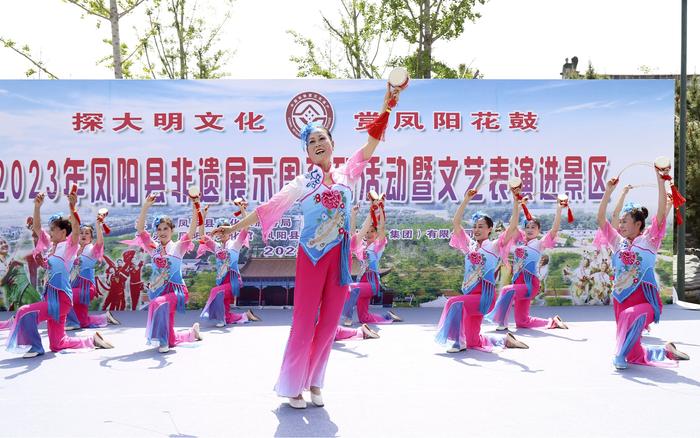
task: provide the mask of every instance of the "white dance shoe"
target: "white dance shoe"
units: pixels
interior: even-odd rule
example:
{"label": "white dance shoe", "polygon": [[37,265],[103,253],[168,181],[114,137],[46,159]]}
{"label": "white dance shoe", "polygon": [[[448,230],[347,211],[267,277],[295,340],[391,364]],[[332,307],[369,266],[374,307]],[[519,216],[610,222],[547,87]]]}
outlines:
{"label": "white dance shoe", "polygon": [[112,315],[110,311],[107,311],[105,315],[107,320],[108,324],[115,325],[119,325],[121,324],[119,320],[118,320]]}
{"label": "white dance shoe", "polygon": [[323,399],[321,394],[315,394],[312,392],[310,392],[311,402],[317,407],[323,407],[324,405]]}
{"label": "white dance shoe", "polygon": [[99,332],[95,332],[94,336],[93,337],[93,341],[95,348],[104,349],[111,349],[115,347],[111,344],[111,343],[104,339],[104,338]]}
{"label": "white dance shoe", "polygon": [[200,324],[197,322],[193,324],[192,329],[194,333],[195,338],[197,341],[201,341],[202,339],[202,337],[200,331]]}
{"label": "white dance shoe", "polygon": [[288,400],[289,406],[295,409],[304,409],[308,406],[307,405],[306,401],[302,398],[291,398],[291,396]]}

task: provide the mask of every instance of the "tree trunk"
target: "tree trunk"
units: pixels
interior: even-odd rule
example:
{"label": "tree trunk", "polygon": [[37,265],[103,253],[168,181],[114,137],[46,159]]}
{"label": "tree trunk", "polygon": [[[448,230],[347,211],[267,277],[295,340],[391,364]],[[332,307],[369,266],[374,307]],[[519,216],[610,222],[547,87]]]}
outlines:
{"label": "tree trunk", "polygon": [[119,26],[119,15],[117,7],[117,0],[110,0],[110,11],[109,18],[111,25],[114,71],[115,79],[123,79],[122,70],[122,65],[120,41]]}
{"label": "tree trunk", "polygon": [[187,55],[184,46],[185,33],[184,24],[184,16],[185,0],[180,0],[178,1],[180,12],[179,18],[178,16],[177,10],[175,10],[175,20],[179,43],[180,73],[180,79],[187,79]]}

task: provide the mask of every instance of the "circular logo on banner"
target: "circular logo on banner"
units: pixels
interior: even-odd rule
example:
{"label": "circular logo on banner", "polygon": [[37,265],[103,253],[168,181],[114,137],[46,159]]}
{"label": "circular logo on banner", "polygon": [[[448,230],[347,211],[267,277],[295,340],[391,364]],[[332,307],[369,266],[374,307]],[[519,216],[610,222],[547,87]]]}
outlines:
{"label": "circular logo on banner", "polygon": [[290,131],[295,137],[300,138],[300,132],[307,123],[317,121],[330,131],[332,129],[334,121],[334,114],[333,109],[328,99],[319,93],[307,91],[300,93],[293,98],[288,105],[286,112],[286,119],[287,125]]}

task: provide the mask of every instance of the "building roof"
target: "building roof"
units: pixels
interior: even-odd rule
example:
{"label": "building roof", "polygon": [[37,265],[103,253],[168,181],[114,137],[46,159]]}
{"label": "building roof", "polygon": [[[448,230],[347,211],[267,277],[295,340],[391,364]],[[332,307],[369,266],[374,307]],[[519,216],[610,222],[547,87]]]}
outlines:
{"label": "building roof", "polygon": [[[296,258],[287,257],[283,258],[258,258],[252,257],[246,263],[240,270],[242,277],[247,278],[294,278],[296,270]],[[351,272],[353,276],[357,275],[360,270],[360,263],[353,259],[353,263]],[[390,271],[390,269],[380,269],[380,275],[383,275]]]}

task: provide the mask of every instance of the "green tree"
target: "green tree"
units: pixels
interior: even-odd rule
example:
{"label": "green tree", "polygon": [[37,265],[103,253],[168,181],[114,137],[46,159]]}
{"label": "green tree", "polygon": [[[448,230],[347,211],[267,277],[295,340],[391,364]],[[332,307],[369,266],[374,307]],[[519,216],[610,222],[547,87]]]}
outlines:
{"label": "green tree", "polygon": [[431,78],[436,71],[435,63],[439,69],[440,63],[432,58],[433,45],[440,40],[448,41],[457,38],[463,33],[466,20],[473,22],[482,16],[473,9],[477,3],[484,5],[487,0],[388,0],[391,28],[394,35],[401,35],[409,44],[416,45],[415,52],[408,57],[400,60],[409,70],[412,77],[419,78]]}
{"label": "green tree", "polygon": [[323,25],[331,39],[330,43],[338,43],[342,48],[343,57],[333,59],[331,47],[320,48],[310,39],[293,30],[287,31],[298,45],[302,47],[304,55],[289,57],[297,65],[299,77],[318,76],[329,78],[341,77],[358,79],[363,78],[380,78],[389,61],[390,53],[386,56],[382,48],[393,42],[394,38],[389,30],[387,12],[387,0],[372,1],[368,0],[340,0],[340,19],[336,23],[321,13]]}
{"label": "green tree", "polygon": [[144,73],[154,79],[160,78],[177,79],[210,79],[219,78],[225,75],[221,70],[223,64],[231,54],[230,50],[216,48],[221,38],[221,32],[230,17],[233,4],[232,0],[223,1],[225,9],[223,16],[216,24],[211,25],[208,17],[213,15],[213,11],[208,9],[199,2],[193,1],[188,4],[187,0],[153,0],[153,4],[146,12],[149,23],[149,29],[140,41],[137,53],[144,63]]}
{"label": "green tree", "polygon": [[13,51],[24,58],[31,63],[32,66],[25,73],[26,77],[32,77],[37,73],[37,69],[47,74],[50,79],[59,79],[58,77],[49,71],[41,60],[39,60],[33,55],[29,46],[25,45],[18,47],[16,42],[10,39],[0,36],[0,44],[4,47]]}
{"label": "green tree", "polygon": [[[111,29],[111,38],[103,40],[112,46],[112,54],[100,61],[111,60],[110,65],[114,72],[115,79],[121,79],[125,76],[130,77],[129,66],[131,65],[130,56],[125,56],[128,50],[126,46],[121,43],[120,30],[120,20],[147,0],[108,0],[109,5],[103,0],[63,0],[78,7],[83,10],[87,14],[109,22]],[[101,24],[98,20],[98,28]]]}

